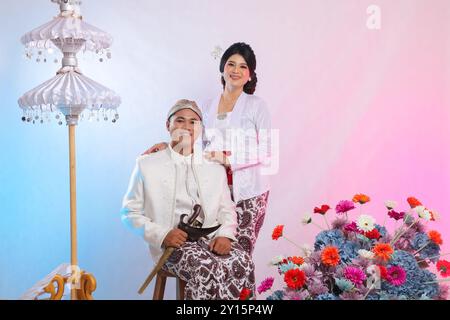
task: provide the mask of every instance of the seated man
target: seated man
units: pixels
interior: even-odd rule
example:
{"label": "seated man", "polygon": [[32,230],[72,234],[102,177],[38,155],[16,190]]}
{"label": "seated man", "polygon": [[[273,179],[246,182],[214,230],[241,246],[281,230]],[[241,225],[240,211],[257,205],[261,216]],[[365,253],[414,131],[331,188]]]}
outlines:
{"label": "seated man", "polygon": [[[134,230],[139,232],[149,244],[151,254],[155,263],[160,259],[165,247],[177,247],[162,268],[187,282],[185,289],[185,299],[238,299],[240,292],[244,287],[254,291],[254,265],[249,255],[237,242],[235,236],[237,229],[237,217],[234,204],[231,199],[224,167],[204,159],[202,155],[201,145],[195,143],[202,130],[202,114],[194,101],[180,100],[168,112],[166,126],[171,136],[169,147],[161,152],[141,156],[137,159],[127,192],[123,200],[122,221]],[[204,214],[198,218],[203,228],[221,225],[216,232],[196,242],[187,241],[187,233],[177,228],[181,214],[191,215],[195,204],[201,205]]]}

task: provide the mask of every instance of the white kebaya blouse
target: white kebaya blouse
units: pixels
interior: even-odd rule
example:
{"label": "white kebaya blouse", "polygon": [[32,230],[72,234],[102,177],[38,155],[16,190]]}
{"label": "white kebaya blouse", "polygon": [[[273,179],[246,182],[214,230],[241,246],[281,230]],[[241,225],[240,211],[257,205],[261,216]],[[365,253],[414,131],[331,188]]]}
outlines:
{"label": "white kebaya blouse", "polygon": [[232,111],[225,114],[218,118],[217,112],[221,94],[212,99],[206,101],[199,107],[202,109],[205,132],[203,136],[205,151],[231,151],[229,158],[233,175],[233,196],[236,203],[262,194],[269,190],[269,170],[271,159],[271,122],[269,110],[264,100],[256,96],[247,94],[243,92],[239,97]]}

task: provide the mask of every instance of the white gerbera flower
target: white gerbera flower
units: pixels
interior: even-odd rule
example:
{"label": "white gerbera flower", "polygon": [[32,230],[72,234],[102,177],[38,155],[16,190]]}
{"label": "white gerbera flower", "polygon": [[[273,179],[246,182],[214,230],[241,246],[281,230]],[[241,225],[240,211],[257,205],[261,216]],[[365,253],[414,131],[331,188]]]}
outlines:
{"label": "white gerbera flower", "polygon": [[275,266],[282,262],[285,259],[284,256],[280,255],[273,257],[271,261],[269,262],[269,266]]}
{"label": "white gerbera flower", "polygon": [[302,219],[301,221],[303,225],[307,225],[311,223],[312,222],[312,218],[310,214],[305,214]]}
{"label": "white gerbera flower", "polygon": [[358,229],[359,229],[366,232],[372,231],[375,227],[375,220],[372,216],[366,215],[360,215],[357,221],[357,225]]}
{"label": "white gerbera flower", "polygon": [[420,217],[427,221],[430,221],[431,219],[431,212],[430,214],[429,210],[424,209],[426,210],[422,211],[422,215],[420,215]]}
{"label": "white gerbera flower", "polygon": [[418,206],[413,209],[418,215],[421,218],[428,221],[431,219],[431,213],[423,206]]}
{"label": "white gerbera flower", "polygon": [[397,202],[395,201],[387,200],[389,201],[385,201],[385,203],[384,203],[388,210],[392,210],[393,209],[397,206]]}
{"label": "white gerbera flower", "polygon": [[363,258],[369,259],[373,259],[374,257],[374,253],[370,251],[362,249],[360,249],[359,251],[358,249],[358,254]]}

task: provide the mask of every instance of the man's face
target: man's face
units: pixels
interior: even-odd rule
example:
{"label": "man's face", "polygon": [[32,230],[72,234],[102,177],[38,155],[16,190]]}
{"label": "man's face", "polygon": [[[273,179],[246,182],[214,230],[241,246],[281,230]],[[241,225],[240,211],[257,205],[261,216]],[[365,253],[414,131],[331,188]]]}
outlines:
{"label": "man's face", "polygon": [[167,123],[167,128],[171,136],[171,140],[181,147],[192,147],[195,141],[201,133],[202,129],[202,123],[199,116],[195,112],[190,109],[182,109],[173,114]]}

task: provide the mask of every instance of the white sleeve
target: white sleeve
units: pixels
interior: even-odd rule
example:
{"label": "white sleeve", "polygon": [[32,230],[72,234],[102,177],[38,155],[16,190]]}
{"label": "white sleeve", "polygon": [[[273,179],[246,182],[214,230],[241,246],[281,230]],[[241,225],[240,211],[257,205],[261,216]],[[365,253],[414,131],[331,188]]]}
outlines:
{"label": "white sleeve", "polygon": [[148,217],[144,214],[144,181],[140,167],[139,158],[138,158],[130,180],[128,189],[123,199],[121,214],[122,222],[133,232],[139,235],[152,246],[160,249],[167,234],[171,229],[169,228],[165,228],[155,223]]}
{"label": "white sleeve", "polygon": [[248,146],[246,143],[237,145],[236,152],[240,154],[237,158],[241,161],[229,163],[232,171],[236,171],[260,165],[269,166],[271,159],[271,118],[269,110],[266,104],[263,100],[260,100],[256,103],[258,104],[253,117],[255,125],[256,145],[252,146]]}

